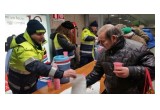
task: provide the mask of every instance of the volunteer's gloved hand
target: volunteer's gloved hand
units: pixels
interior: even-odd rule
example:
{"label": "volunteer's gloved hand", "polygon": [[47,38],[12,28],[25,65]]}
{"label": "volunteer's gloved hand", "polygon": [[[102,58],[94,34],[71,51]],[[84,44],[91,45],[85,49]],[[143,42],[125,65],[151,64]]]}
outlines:
{"label": "volunteer's gloved hand", "polygon": [[117,77],[123,78],[127,78],[129,75],[129,71],[128,67],[117,67],[113,72],[115,73]]}
{"label": "volunteer's gloved hand", "polygon": [[69,77],[76,78],[76,71],[72,69],[70,69],[65,71],[64,72],[63,77]]}

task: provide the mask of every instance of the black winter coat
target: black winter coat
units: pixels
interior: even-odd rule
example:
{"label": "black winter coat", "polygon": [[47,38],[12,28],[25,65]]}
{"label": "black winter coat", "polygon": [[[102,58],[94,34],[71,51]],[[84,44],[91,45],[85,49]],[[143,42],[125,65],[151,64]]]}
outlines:
{"label": "black winter coat", "polygon": [[[155,60],[154,56],[146,46],[138,42],[131,40],[121,37],[119,41],[118,41],[116,45],[112,46],[112,48],[108,50],[103,50],[103,51],[99,57],[97,62],[92,72],[86,77],[87,83],[87,87],[93,84],[99,80],[103,75],[105,72],[105,79],[104,84],[105,82],[106,91],[109,93],[133,93],[131,94],[139,93],[143,93],[144,82],[145,72],[145,67],[147,67],[149,69],[152,80],[154,80],[155,76]],[[121,62],[125,65],[122,65],[129,68],[129,76],[126,78],[121,78],[116,76],[115,73],[113,73],[114,68],[113,63],[116,62]]]}

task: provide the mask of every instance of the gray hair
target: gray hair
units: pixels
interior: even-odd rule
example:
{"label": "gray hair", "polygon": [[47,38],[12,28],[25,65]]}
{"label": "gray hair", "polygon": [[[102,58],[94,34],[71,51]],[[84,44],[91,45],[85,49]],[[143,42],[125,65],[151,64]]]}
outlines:
{"label": "gray hair", "polygon": [[101,33],[105,32],[103,33],[107,33],[106,32],[110,26],[114,26],[110,24],[105,24],[107,25],[103,25],[98,31],[97,33],[98,37]]}
{"label": "gray hair", "polygon": [[98,30],[97,35],[99,36],[103,31],[105,33],[105,37],[110,39],[112,35],[117,35],[118,38],[119,36],[123,35],[122,31],[118,28],[116,26],[109,24],[107,24],[103,26]]}

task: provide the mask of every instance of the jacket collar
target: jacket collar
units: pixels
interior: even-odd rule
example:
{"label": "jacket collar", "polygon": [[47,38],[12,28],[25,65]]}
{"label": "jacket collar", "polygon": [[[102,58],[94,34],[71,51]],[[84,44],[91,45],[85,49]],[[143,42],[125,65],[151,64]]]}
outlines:
{"label": "jacket collar", "polygon": [[35,45],[31,38],[27,32],[27,30],[23,35],[23,36],[26,40],[28,42],[32,45],[35,46]]}
{"label": "jacket collar", "polygon": [[122,35],[118,40],[119,41],[115,44],[108,50],[106,52],[113,55],[114,54],[119,50],[123,48],[125,44],[125,39]]}
{"label": "jacket collar", "polygon": [[[38,49],[41,50],[42,50],[42,45],[37,43],[33,41],[27,32],[27,30],[23,35],[23,36],[26,40],[28,42],[33,46]],[[45,43],[44,41],[43,45]]]}
{"label": "jacket collar", "polygon": [[90,33],[94,34],[95,35],[90,27],[84,27],[83,30],[86,29],[90,31]]}

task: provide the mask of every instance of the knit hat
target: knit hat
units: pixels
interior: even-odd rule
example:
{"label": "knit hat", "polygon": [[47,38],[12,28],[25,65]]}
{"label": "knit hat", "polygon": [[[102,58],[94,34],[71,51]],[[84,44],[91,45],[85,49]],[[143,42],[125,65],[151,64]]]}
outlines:
{"label": "knit hat", "polygon": [[134,26],[138,26],[137,27],[140,25],[140,21],[138,20],[136,20],[132,22],[133,27]]}
{"label": "knit hat", "polygon": [[31,35],[35,33],[45,33],[46,31],[44,27],[38,20],[33,19],[31,20],[27,23],[27,28],[26,29],[29,35]]}
{"label": "knit hat", "polygon": [[74,29],[75,28],[72,22],[68,21],[66,21],[64,22],[60,25],[68,29]]}
{"label": "knit hat", "polygon": [[132,29],[133,28],[127,27],[123,28],[122,29],[122,30],[124,34],[124,36],[131,36],[133,34]]}
{"label": "knit hat", "polygon": [[97,27],[98,27],[98,25],[97,21],[93,21],[90,25],[90,26]]}

